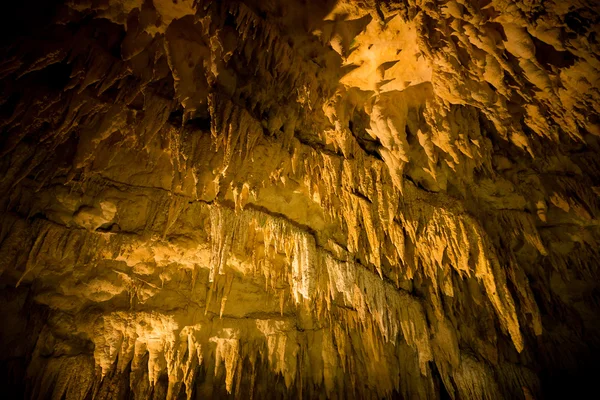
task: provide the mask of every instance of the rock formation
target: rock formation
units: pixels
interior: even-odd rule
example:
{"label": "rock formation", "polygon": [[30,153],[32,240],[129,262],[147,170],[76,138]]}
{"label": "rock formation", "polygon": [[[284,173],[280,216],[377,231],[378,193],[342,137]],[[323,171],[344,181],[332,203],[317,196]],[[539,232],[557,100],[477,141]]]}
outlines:
{"label": "rock formation", "polygon": [[600,346],[600,9],[594,0],[222,0],[27,0],[4,5],[0,67],[0,305],[1,387],[7,398],[96,399],[313,398],[506,399],[575,398],[593,385]]}

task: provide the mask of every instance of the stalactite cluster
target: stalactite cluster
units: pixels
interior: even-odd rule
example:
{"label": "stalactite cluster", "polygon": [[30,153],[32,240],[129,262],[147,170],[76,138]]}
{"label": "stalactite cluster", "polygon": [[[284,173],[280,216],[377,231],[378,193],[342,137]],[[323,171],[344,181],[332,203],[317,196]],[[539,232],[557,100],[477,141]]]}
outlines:
{"label": "stalactite cluster", "polygon": [[31,399],[369,398],[536,399],[583,393],[592,385],[600,342],[600,44],[600,9],[593,1],[439,0],[292,1],[130,0],[29,0],[7,7],[18,27],[2,28],[0,74],[0,298],[0,375],[3,392]]}

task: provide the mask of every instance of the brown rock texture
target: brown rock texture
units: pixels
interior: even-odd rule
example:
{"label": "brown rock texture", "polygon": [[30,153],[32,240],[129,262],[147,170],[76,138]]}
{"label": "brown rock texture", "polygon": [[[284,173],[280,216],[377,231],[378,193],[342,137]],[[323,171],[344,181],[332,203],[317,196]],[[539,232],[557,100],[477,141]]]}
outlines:
{"label": "brown rock texture", "polygon": [[107,399],[304,398],[505,399],[578,398],[595,385],[600,339],[600,7],[592,0],[241,0],[28,0],[4,5],[0,70],[0,388],[9,398],[46,399]]}

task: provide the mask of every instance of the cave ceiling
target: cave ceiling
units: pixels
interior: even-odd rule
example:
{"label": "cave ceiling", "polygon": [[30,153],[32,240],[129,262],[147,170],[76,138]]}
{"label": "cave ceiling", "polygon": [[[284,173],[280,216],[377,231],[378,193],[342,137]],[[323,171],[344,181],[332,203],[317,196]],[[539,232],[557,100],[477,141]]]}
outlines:
{"label": "cave ceiling", "polygon": [[0,387],[13,398],[42,399],[134,399],[275,398],[534,399],[576,396],[595,384],[600,342],[600,43],[600,9],[594,0],[326,0],[211,1],[207,0],[28,0],[1,5],[5,10],[0,43],[0,285]]}

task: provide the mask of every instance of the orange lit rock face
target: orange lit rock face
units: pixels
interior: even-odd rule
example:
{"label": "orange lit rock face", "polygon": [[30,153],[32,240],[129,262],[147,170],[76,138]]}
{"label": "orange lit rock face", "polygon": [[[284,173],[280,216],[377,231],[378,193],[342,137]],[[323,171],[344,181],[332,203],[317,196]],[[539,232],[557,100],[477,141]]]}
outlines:
{"label": "orange lit rock face", "polygon": [[312,1],[258,1],[126,0],[47,2],[41,8],[33,1],[13,11],[19,26],[3,35],[0,159],[0,248],[2,384],[8,392],[31,398],[380,398],[529,399],[576,393],[591,384],[600,343],[598,265],[600,188],[599,9],[589,1]]}

